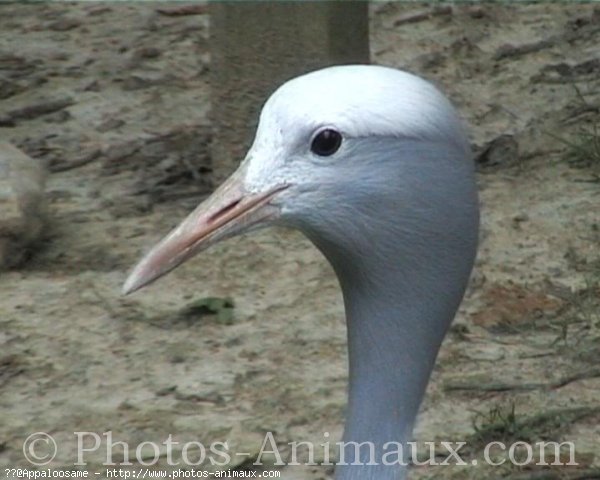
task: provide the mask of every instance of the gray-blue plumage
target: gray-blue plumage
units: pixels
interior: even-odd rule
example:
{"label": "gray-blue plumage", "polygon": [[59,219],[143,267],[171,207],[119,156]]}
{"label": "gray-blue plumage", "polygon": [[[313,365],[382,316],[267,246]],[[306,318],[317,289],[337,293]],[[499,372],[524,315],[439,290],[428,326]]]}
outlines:
{"label": "gray-blue plumage", "polygon": [[[385,464],[387,452],[411,439],[414,422],[441,343],[462,298],[475,257],[478,231],[478,203],[471,156],[464,131],[452,106],[433,86],[418,77],[388,68],[372,66],[344,66],[321,70],[292,80],[278,89],[263,107],[255,141],[237,172],[148,254],[133,271],[123,288],[127,293],[141,288],[213,243],[251,229],[278,224],[299,229],[307,235],[333,265],[342,289],[347,319],[349,358],[349,403],[343,441],[351,446],[345,450],[345,465],[336,466],[337,480],[399,480],[407,471],[401,464]],[[339,146],[326,154],[314,148],[316,138],[327,130],[328,135],[339,135]],[[371,444],[377,465],[370,464]],[[368,443],[357,451],[352,442]]]}

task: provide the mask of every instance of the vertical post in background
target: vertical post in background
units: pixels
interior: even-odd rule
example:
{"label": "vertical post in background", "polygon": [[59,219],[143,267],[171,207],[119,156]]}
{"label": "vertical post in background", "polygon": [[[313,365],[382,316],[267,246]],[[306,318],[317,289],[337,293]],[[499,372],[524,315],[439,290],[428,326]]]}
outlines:
{"label": "vertical post in background", "polygon": [[300,74],[326,66],[355,63],[366,64],[369,60],[368,1],[297,1],[293,2],[227,1],[210,2],[211,90],[213,137],[211,152],[215,183],[219,183],[235,169],[245,154],[253,137],[263,102],[283,82]]}

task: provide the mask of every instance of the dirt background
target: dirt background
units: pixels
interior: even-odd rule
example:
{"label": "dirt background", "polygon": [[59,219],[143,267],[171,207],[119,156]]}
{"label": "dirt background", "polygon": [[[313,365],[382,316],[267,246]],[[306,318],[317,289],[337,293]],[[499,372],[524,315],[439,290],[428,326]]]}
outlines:
{"label": "dirt background", "polygon": [[[225,242],[179,269],[158,284],[130,298],[120,297],[120,286],[133,263],[208,192],[208,15],[167,16],[156,3],[17,4],[0,4],[0,136],[47,163],[51,172],[47,188],[49,220],[46,237],[25,265],[0,275],[0,478],[8,467],[30,467],[21,450],[24,439],[36,430],[52,434],[60,448],[50,467],[71,468],[76,459],[74,431],[112,432],[113,440],[128,442],[132,450],[143,441],[164,442],[171,433],[174,441],[229,441],[234,452],[257,454],[265,431],[272,431],[284,457],[291,441],[325,442],[324,431],[336,440],[341,433],[346,389],[346,351],[341,296],[331,269],[308,242],[293,232],[271,230]],[[576,443],[578,467],[496,467],[414,467],[411,478],[506,478],[517,479],[600,478],[600,317],[597,310],[600,279],[599,231],[600,155],[595,156],[589,134],[600,122],[600,9],[592,4],[480,5],[429,6],[421,4],[376,3],[371,6],[372,61],[414,71],[437,83],[451,98],[467,120],[478,159],[483,214],[482,243],[471,287],[437,362],[415,435],[418,440],[469,441],[468,460],[481,458],[483,443],[493,440],[568,440]],[[187,307],[203,297],[231,297],[235,303],[234,321]],[[284,479],[329,479],[331,467],[285,467]],[[107,439],[100,449],[84,457],[88,470],[102,471]],[[241,455],[230,467],[246,468]],[[113,458],[117,463],[124,457],[117,446]],[[167,468],[163,450],[158,467]]]}

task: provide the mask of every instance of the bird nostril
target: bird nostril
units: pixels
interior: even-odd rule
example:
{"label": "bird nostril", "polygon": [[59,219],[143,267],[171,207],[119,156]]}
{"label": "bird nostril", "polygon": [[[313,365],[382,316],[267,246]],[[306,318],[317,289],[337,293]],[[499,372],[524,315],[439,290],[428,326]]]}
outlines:
{"label": "bird nostril", "polygon": [[241,202],[241,198],[236,200],[235,200],[230,203],[213,214],[209,217],[207,223],[211,223],[221,217],[234,208]]}

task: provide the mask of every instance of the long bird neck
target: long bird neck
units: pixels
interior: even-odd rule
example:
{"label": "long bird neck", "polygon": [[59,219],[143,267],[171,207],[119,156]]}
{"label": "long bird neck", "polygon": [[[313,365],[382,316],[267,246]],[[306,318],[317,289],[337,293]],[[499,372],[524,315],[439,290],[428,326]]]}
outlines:
{"label": "long bird neck", "polygon": [[[435,284],[415,284],[402,272],[396,271],[358,282],[341,279],[347,316],[349,359],[349,401],[344,438],[343,464],[337,466],[337,478],[341,480],[360,479],[397,480],[405,476],[404,464],[410,462],[410,450],[406,443],[411,440],[413,426],[441,343],[458,305],[448,294],[446,281],[441,279]],[[353,441],[360,445],[358,455]],[[358,461],[365,466],[350,465]],[[454,297],[460,300],[460,293]],[[367,465],[374,462],[380,465]]]}
{"label": "long bird neck", "polygon": [[[354,204],[339,202],[334,208],[347,209],[334,212],[342,225],[334,223],[318,234],[307,233],[332,264],[342,287],[347,320],[349,359],[349,404],[340,460],[336,468],[336,480],[400,480],[405,478],[410,455],[406,442],[411,440],[413,427],[439,348],[463,296],[476,253],[478,225],[477,193],[467,150],[454,150],[437,145],[408,144],[403,154],[406,173],[384,183],[377,196],[363,196]],[[411,176],[410,171],[420,172],[421,177]]]}

